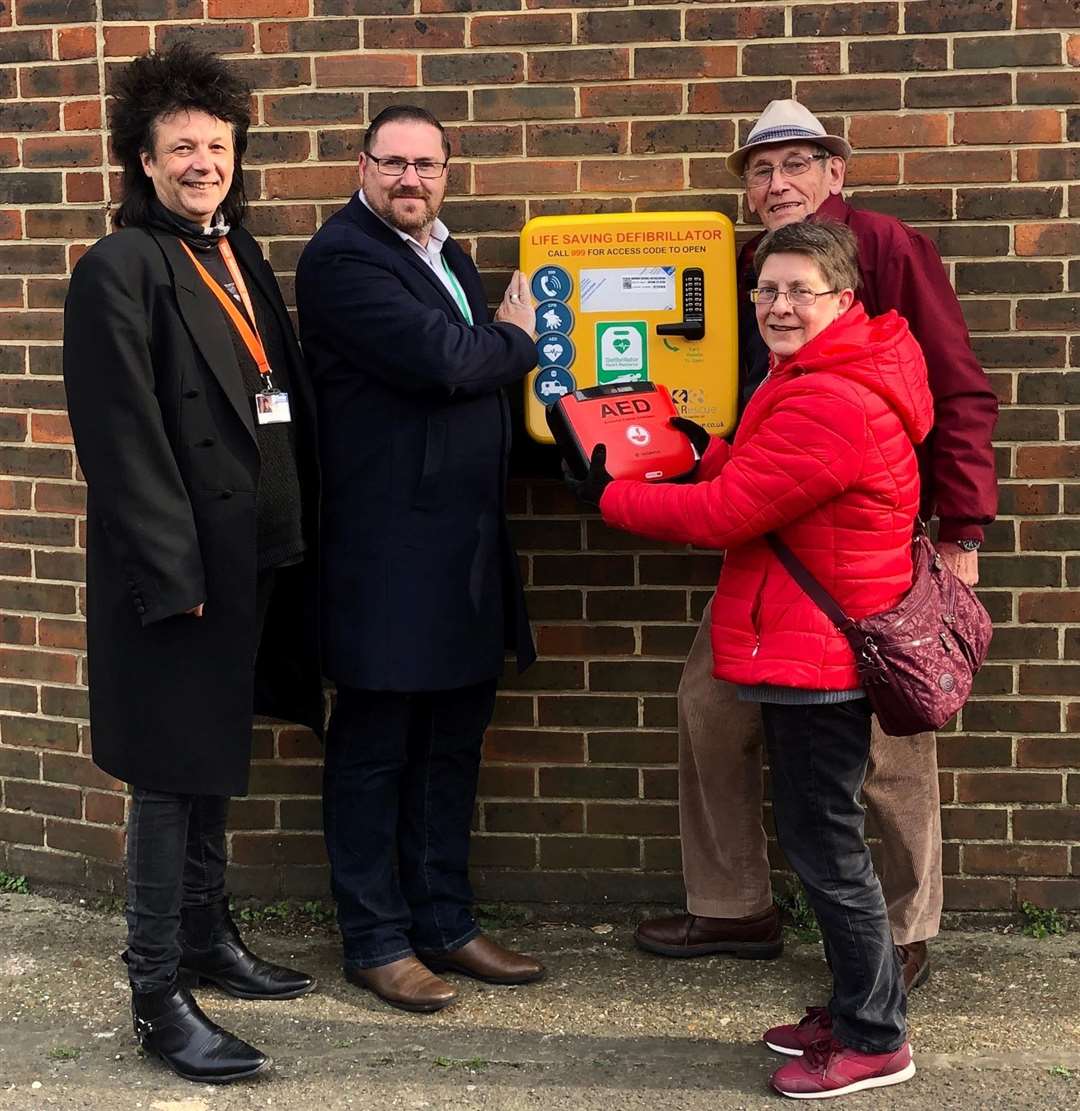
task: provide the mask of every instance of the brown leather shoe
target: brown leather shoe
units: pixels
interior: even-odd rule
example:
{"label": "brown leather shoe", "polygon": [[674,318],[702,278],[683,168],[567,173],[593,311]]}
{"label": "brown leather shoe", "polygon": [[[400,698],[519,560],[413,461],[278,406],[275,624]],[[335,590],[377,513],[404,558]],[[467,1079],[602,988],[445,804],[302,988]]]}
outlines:
{"label": "brown leather shoe", "polygon": [[643,921],[634,934],[636,944],[646,951],[667,957],[683,958],[719,954],[733,955],[745,959],[771,959],[780,956],[784,948],[779,909],[775,905],[759,915],[730,919],[696,916],[689,913]]}
{"label": "brown leather shoe", "polygon": [[457,998],[457,992],[448,984],[436,976],[416,956],[409,956],[380,966],[364,969],[353,966],[345,966],[345,977],[351,983],[372,992],[389,1004],[405,1011],[427,1013],[439,1011]]}
{"label": "brown leather shoe", "polygon": [[459,948],[448,953],[424,956],[425,962],[433,970],[443,972],[457,972],[491,984],[510,985],[530,983],[543,979],[546,970],[543,965],[529,956],[506,949],[484,935],[479,935]]}
{"label": "brown leather shoe", "polygon": [[897,954],[901,962],[905,990],[909,993],[926,983],[930,976],[930,966],[927,941],[922,941],[896,946]]}

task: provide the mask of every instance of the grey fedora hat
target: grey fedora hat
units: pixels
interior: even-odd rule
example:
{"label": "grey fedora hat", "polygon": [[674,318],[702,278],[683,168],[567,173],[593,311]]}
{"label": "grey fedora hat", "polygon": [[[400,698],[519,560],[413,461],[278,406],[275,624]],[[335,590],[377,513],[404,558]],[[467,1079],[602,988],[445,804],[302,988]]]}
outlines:
{"label": "grey fedora hat", "polygon": [[746,143],[726,158],[726,166],[736,176],[741,176],[747,156],[755,148],[763,145],[804,141],[816,144],[845,159],[851,158],[852,150],[850,144],[841,137],[827,134],[823,125],[805,106],[792,99],[770,101],[748,134]]}

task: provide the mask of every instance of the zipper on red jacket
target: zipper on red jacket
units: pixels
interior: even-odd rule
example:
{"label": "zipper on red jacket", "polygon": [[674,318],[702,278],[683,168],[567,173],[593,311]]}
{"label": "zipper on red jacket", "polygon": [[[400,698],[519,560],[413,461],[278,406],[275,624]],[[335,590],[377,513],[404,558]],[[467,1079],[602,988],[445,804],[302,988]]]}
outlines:
{"label": "zipper on red jacket", "polygon": [[755,636],[755,645],[752,652],[752,658],[757,656],[760,646],[760,639],[759,620],[762,597],[764,589],[764,578],[756,593],[751,609],[751,621]]}

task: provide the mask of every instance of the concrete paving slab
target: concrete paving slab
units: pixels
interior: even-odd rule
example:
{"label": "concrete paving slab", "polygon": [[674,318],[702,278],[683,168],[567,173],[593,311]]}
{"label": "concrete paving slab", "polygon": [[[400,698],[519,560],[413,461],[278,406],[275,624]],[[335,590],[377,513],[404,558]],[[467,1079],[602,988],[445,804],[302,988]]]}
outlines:
{"label": "concrete paving slab", "polygon": [[[436,1016],[413,1016],[392,1009],[347,984],[340,974],[340,949],[334,932],[311,927],[299,934],[245,930],[256,950],[319,975],[320,989],[312,995],[283,1003],[244,1002],[207,989],[198,995],[208,1015],[273,1056],[275,1068],[262,1078],[226,1087],[189,1084],[140,1054],[131,1032],[122,949],[124,927],[120,916],[33,895],[0,895],[0,1111],[61,1107],[65,1111],[176,1111],[461,1109],[617,1111],[642,1108],[681,1111],[775,1108],[785,1105],[766,1085],[779,1059],[757,1041],[766,1026],[796,1019],[806,1005],[822,1001],[828,982],[819,945],[794,943],[774,962],[753,962],[716,958],[670,962],[638,952],[624,925],[599,933],[587,926],[541,925],[495,932],[501,941],[539,955],[550,968],[546,982],[521,988],[497,988],[454,977],[460,1000]],[[918,1074],[909,1084],[852,1097],[847,1103],[894,1109],[1080,1108],[1080,934],[1037,941],[1004,933],[950,933],[935,942],[933,979],[912,997],[909,1018]]]}

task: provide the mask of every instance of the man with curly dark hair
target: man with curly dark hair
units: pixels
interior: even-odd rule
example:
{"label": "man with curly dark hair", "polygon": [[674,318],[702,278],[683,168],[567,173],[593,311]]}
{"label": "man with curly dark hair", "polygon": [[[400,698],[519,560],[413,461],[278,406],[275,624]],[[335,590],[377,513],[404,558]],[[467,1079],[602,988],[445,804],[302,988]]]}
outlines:
{"label": "man with curly dark hair", "polygon": [[87,483],[87,631],[94,761],[103,771],[132,785],[128,825],[127,961],[136,1034],[145,1049],[186,1079],[222,1083],[258,1073],[269,1065],[267,1056],[208,1020],[188,989],[206,981],[241,999],[284,999],[313,990],[312,977],[259,959],[245,947],[230,916],[225,888],[228,796],[247,793],[254,710],[322,730],[315,573],[318,488],[313,404],[296,340],[276,281],[253,238],[239,225],[245,206],[241,163],[249,120],[248,89],[218,58],[185,46],[135,59],[116,78],[110,123],[112,146],[123,168],[122,200],[114,215],[115,232],[98,242],[75,266],[65,307],[64,373],[75,444]]}

